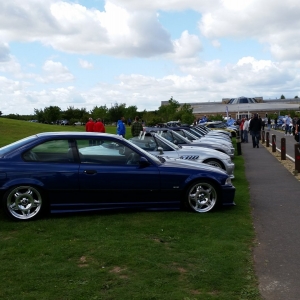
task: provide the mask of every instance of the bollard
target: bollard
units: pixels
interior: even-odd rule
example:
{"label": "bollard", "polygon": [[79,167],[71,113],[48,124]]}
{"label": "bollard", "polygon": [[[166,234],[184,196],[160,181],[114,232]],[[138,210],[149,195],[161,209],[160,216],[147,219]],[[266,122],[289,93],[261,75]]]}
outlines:
{"label": "bollard", "polygon": [[269,147],[269,132],[267,132],[266,135],[266,147]]}
{"label": "bollard", "polygon": [[295,149],[294,147],[295,159],[295,169],[299,174],[300,172],[300,144],[298,143],[294,145]]}
{"label": "bollard", "polygon": [[265,142],[265,131],[261,131],[261,136],[262,144],[266,143]]}
{"label": "bollard", "polygon": [[272,134],[272,152],[276,152],[276,135],[274,134]]}
{"label": "bollard", "polygon": [[286,140],[285,138],[281,138],[281,160],[286,160]]}

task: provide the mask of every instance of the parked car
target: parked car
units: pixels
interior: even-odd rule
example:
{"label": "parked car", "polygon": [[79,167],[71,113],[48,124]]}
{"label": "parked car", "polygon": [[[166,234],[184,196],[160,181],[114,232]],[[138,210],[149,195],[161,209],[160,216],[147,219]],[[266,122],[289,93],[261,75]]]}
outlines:
{"label": "parked car", "polygon": [[61,120],[60,125],[69,125],[69,121],[67,120]]}
{"label": "parked car", "polygon": [[73,124],[76,126],[86,125],[85,124],[85,123],[78,121]]}
{"label": "parked car", "polygon": [[32,220],[41,216],[48,211],[54,213],[105,210],[112,209],[141,209],[146,210],[161,209],[179,209],[183,206],[196,212],[207,212],[213,209],[217,204],[228,205],[234,205],[235,188],[232,184],[230,178],[223,170],[201,163],[191,164],[187,161],[156,157],[117,135],[80,132],[47,132],[34,135],[0,148],[0,193],[3,209],[10,218],[21,221]]}
{"label": "parked car", "polygon": [[193,129],[200,131],[205,136],[211,136],[220,137],[229,141],[231,141],[232,137],[231,133],[229,131],[221,129],[211,129],[204,125],[198,125],[193,127]]}
{"label": "parked car", "polygon": [[154,133],[150,133],[144,132],[142,136],[136,137],[129,139],[129,141],[146,151],[156,156],[174,158],[178,160],[187,160],[204,163],[214,166],[221,169],[225,170],[230,177],[234,179],[234,164],[231,159],[229,155],[212,149],[197,147],[193,147],[189,148],[180,146],[173,143],[167,140],[158,134]]}
{"label": "parked car", "polygon": [[[229,147],[216,141],[208,140],[203,139],[203,140],[195,138],[194,137],[192,141],[184,136],[183,130],[177,129],[179,130],[173,129],[174,130],[167,128],[151,128],[153,129],[148,128],[149,131],[155,132],[163,137],[169,141],[177,145],[180,145],[185,148],[186,147],[202,147],[217,150],[221,152],[225,153],[231,157],[232,158],[234,157],[235,149],[233,146]],[[178,133],[181,132],[182,134]]]}
{"label": "parked car", "polygon": [[236,137],[237,133],[237,127],[235,125],[231,126],[229,126],[224,122],[219,121],[216,121],[212,122],[207,122],[205,125],[206,127],[211,129],[214,130],[221,130],[226,131],[230,133],[232,137]]}
{"label": "parked car", "polygon": [[[189,132],[195,136],[203,142],[211,142],[220,144],[232,149],[233,147],[233,145],[231,139],[225,138],[221,136],[220,138],[220,134],[212,135],[207,135],[202,132],[201,132],[194,127],[184,126],[180,126],[182,127],[173,127],[169,129],[175,130],[183,129]],[[148,131],[148,128],[145,128],[145,131]]]}

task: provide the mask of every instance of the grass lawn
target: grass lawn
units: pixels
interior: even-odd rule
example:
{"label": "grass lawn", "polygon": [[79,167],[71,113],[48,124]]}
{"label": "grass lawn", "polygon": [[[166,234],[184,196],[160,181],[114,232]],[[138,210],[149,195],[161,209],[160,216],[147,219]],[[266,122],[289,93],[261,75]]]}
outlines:
{"label": "grass lawn", "polygon": [[[37,221],[24,223],[12,222],[0,210],[0,272],[2,280],[0,282],[0,299],[40,299],[70,300],[87,299],[180,299],[184,300],[201,299],[260,299],[256,278],[253,269],[252,249],[254,237],[249,200],[248,184],[245,177],[243,156],[237,156],[234,160],[236,167],[234,183],[236,187],[236,207],[222,208],[210,213],[200,214],[183,211],[155,212],[125,212],[82,214],[71,214],[60,216],[53,215]],[[31,123],[0,118],[0,126],[1,146],[37,132],[48,131],[77,130],[84,131],[84,126],[72,127]],[[115,127],[107,127],[107,131],[114,133]]]}

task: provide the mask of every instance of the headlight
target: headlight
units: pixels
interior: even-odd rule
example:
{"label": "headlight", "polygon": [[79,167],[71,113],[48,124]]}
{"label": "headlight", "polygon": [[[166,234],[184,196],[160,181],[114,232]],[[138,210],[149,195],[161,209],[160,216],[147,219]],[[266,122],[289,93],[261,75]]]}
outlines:
{"label": "headlight", "polygon": [[230,177],[228,177],[225,182],[225,185],[232,185],[232,182]]}

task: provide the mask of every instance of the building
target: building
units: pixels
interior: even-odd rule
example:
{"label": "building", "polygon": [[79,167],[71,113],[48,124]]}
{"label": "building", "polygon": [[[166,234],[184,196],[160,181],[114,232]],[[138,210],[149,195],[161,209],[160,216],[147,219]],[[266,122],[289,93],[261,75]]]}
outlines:
{"label": "building", "polygon": [[[256,97],[252,98],[242,97],[236,98],[225,98],[220,102],[209,102],[189,103],[193,109],[193,114],[194,112],[196,118],[201,118],[205,115],[207,116],[220,114],[224,116],[231,115],[232,118],[239,119],[248,116],[250,116],[254,113],[258,113],[262,117],[266,117],[267,114],[275,114],[280,115],[285,114],[286,111],[300,111],[300,98],[282,99],[272,99],[264,100],[263,97]],[[162,101],[161,105],[167,105],[169,101]]]}

